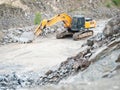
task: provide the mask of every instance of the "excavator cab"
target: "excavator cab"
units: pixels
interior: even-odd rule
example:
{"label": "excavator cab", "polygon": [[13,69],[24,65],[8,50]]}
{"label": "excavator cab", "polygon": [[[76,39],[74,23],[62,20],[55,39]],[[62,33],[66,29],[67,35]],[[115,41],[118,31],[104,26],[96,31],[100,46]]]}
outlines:
{"label": "excavator cab", "polygon": [[76,32],[78,32],[84,29],[85,27],[85,17],[83,16],[77,15],[79,16],[74,16],[72,20],[71,31]]}

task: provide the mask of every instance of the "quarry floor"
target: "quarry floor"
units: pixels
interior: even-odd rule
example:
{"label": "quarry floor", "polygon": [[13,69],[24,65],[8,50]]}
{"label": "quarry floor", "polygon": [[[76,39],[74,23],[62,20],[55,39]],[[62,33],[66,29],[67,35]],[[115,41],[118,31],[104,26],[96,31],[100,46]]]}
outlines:
{"label": "quarry floor", "polygon": [[[1,62],[0,69],[0,73],[4,73],[17,72],[15,71],[22,73],[22,72],[33,71],[41,71],[41,70],[45,71],[49,68],[54,67],[52,66],[58,65],[63,61],[64,61],[69,57],[76,55],[78,52],[82,50],[81,45],[87,41],[87,38],[85,38],[81,40],[77,41],[75,41],[71,38],[60,39],[56,39],[55,34],[51,35],[49,35],[45,37],[39,37],[32,43],[24,44],[14,43],[6,45],[0,47],[0,64]],[[102,32],[102,30],[104,27],[107,20],[99,20],[98,23],[97,27],[94,30],[94,35],[95,35],[100,32]]]}

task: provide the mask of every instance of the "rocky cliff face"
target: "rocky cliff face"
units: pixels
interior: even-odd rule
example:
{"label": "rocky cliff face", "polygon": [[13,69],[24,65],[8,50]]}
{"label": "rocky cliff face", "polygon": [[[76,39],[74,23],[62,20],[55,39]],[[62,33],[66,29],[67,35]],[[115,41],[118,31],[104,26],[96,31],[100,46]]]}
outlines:
{"label": "rocky cliff face", "polygon": [[22,27],[28,25],[32,25],[34,24],[34,20],[36,12],[40,12],[42,16],[42,18],[49,18],[56,14],[60,13],[65,12],[71,15],[72,16],[76,14],[82,14],[88,17],[99,18],[106,18],[104,17],[111,18],[113,16],[115,16],[120,11],[119,7],[114,6],[112,3],[110,7],[109,7],[105,4],[107,4],[112,1],[106,0],[72,0],[3,0],[5,1],[0,1],[0,29],[7,29],[13,27]]}

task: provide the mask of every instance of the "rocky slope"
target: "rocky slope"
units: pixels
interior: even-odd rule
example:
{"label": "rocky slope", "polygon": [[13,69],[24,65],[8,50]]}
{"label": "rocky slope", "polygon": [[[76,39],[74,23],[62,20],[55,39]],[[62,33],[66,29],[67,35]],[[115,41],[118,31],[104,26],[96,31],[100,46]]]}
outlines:
{"label": "rocky slope", "polygon": [[[75,1],[69,0],[3,0],[1,1],[0,2],[0,30],[3,29],[7,29],[13,27],[22,27],[28,25],[32,25],[34,24],[34,20],[36,12],[40,12],[42,16],[42,18],[49,18],[54,15],[63,12],[65,12],[71,15],[72,16],[76,14],[84,14],[86,16],[96,18],[105,18],[105,17],[109,18],[116,15],[119,12],[120,8],[113,5],[112,1],[106,0],[73,0]],[[110,3],[110,7],[106,6]]]}
{"label": "rocky slope", "polygon": [[[58,67],[59,68],[54,68],[54,70],[51,69],[49,70],[41,76],[42,75],[37,75],[37,77],[35,72],[29,74],[29,73],[19,76],[14,73],[10,74],[6,74],[0,75],[0,85],[1,89],[15,89],[21,87],[35,87],[43,85],[58,84],[59,82],[62,83],[64,82],[66,84],[70,82],[71,78],[72,80],[73,78],[72,83],[76,83],[76,85],[80,85],[78,83],[82,82],[87,80],[87,83],[89,80],[92,84],[94,80],[97,83],[95,84],[100,83],[96,81],[99,80],[103,78],[113,78],[111,79],[116,81],[115,82],[116,87],[119,89],[119,75],[118,75],[120,70],[119,66],[120,48],[120,16],[117,16],[112,19],[107,23],[105,29],[104,27],[103,33],[99,33],[95,36],[89,39],[86,44],[83,44],[83,50],[76,55],[68,58],[67,60],[61,63]],[[110,82],[107,86],[108,87],[101,87],[100,89],[104,88],[109,88],[109,86],[108,85],[112,85],[111,84]],[[82,87],[76,86],[77,88],[77,90],[78,90]],[[63,85],[63,87],[67,88],[68,87]],[[76,74],[78,74],[74,77],[72,76]],[[114,78],[114,76],[117,76],[115,80]],[[62,81],[64,78],[65,80],[65,81]],[[56,88],[56,86],[51,88]],[[62,87],[59,89],[62,90]],[[73,88],[75,87],[70,86]],[[67,80],[67,82],[65,82],[66,80]],[[94,85],[93,88],[95,88]],[[97,85],[96,88],[98,88]],[[46,89],[49,90],[49,89],[50,88]],[[111,34],[112,32],[112,36]]]}
{"label": "rocky slope", "polygon": [[[0,1],[0,29],[2,32],[0,31],[0,41],[4,44],[14,42],[19,42],[29,41],[25,38],[28,36],[26,32],[30,33],[31,35],[31,32],[34,28],[34,26],[21,28],[22,27],[28,25],[33,25],[34,18],[36,12],[41,12],[42,16],[42,18],[48,18],[53,15],[58,13],[65,12],[69,13],[72,17],[75,14],[84,14],[84,15],[98,19],[103,18],[110,18],[114,16],[106,25],[104,29],[100,31],[103,33],[99,33],[95,36],[87,40],[87,42],[82,45],[83,50],[78,53],[77,55],[69,57],[68,59],[63,62],[56,68],[47,70],[43,75],[39,74],[39,72],[28,72],[21,74],[17,74],[17,72],[10,73],[8,74],[3,74],[5,73],[0,74],[0,88],[1,90],[12,89],[14,90],[18,88],[24,88],[37,87],[45,85],[55,84],[59,85],[60,83],[60,90],[67,89],[65,88],[71,87],[68,89],[73,90],[73,89],[77,90],[84,89],[86,90],[100,87],[99,89],[107,89],[114,83],[113,87],[110,88],[114,89],[120,89],[119,84],[120,84],[119,80],[120,78],[118,74],[120,73],[119,63],[120,61],[120,18],[119,14],[120,10],[118,6],[117,8],[110,0],[110,7],[106,6],[107,5],[109,0],[73,0],[75,1],[69,0],[4,0]],[[37,48],[32,45],[31,51],[25,52],[24,54],[20,48],[21,54],[17,53],[19,57],[19,54],[22,59],[23,59],[22,55],[27,54],[27,57],[29,57],[27,53],[33,51],[32,48]],[[45,89],[49,90],[51,88],[52,90],[56,90],[57,86],[46,86],[42,88],[39,89]],[[3,56],[10,64],[12,59],[13,59],[18,56],[16,56],[16,55],[11,58],[10,59]],[[82,87],[83,86],[79,87],[79,86],[82,80],[83,82],[81,83],[87,82],[87,85]],[[19,28],[9,29],[7,29],[12,27],[19,27]],[[2,38],[3,34],[5,34],[5,38]],[[66,86],[71,82],[70,86]],[[16,51],[17,47],[13,50]],[[1,68],[4,72],[2,65]],[[108,82],[106,84],[102,82]],[[104,86],[97,85],[100,84]],[[38,53],[40,52],[38,49]],[[8,55],[8,56],[12,55],[12,54]],[[13,68],[15,67],[13,64]],[[32,55],[32,53],[29,54]],[[6,61],[1,61],[4,62]],[[110,82],[109,84],[108,81]],[[64,84],[66,85],[61,85]]]}

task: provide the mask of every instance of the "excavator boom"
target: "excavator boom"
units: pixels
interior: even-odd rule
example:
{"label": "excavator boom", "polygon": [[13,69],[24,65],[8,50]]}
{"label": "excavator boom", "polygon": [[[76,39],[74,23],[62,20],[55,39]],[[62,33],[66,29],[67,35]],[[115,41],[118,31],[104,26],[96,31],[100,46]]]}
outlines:
{"label": "excavator boom", "polygon": [[60,14],[59,14],[50,19],[47,20],[47,19],[42,20],[40,24],[36,29],[34,33],[36,37],[37,36],[40,35],[42,32],[44,28],[51,26],[57,23],[58,22],[63,21],[64,25],[64,27],[69,28],[71,28],[72,18],[68,15],[66,13],[62,13]]}

